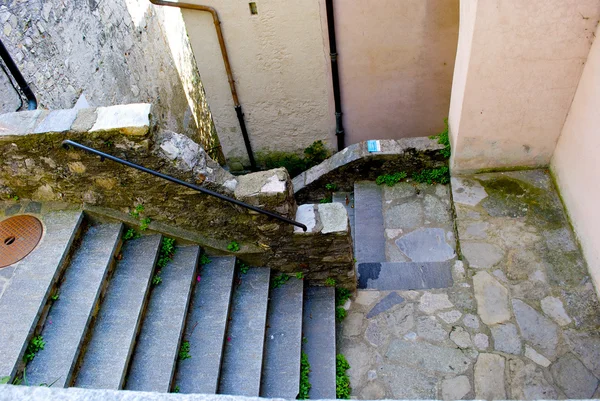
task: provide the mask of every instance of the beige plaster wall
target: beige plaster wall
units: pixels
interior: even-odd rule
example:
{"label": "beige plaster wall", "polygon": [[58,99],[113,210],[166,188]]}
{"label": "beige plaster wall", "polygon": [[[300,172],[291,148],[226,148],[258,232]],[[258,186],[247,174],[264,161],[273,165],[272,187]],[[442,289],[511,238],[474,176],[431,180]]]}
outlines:
{"label": "beige plaster wall", "polygon": [[[553,156],[551,166],[576,233],[579,239],[596,287],[600,291],[600,211],[598,200],[600,196],[600,185],[598,181],[600,174],[600,101],[600,43],[597,39],[591,49],[572,104]],[[600,33],[600,27],[596,31],[596,38]]]}
{"label": "beige plaster wall", "polygon": [[459,0],[366,0],[360,1],[334,0],[334,6],[345,129],[347,137],[346,143],[351,144],[370,139],[398,139],[404,137],[427,136],[440,132],[444,127],[444,120],[448,115],[453,70],[458,38]]}
{"label": "beige plaster wall", "polygon": [[455,80],[450,109],[450,131],[454,146],[452,164],[453,171],[462,171],[519,166],[543,166],[549,163],[576,89],[593,38],[593,34],[600,15],[600,2],[596,0],[461,0],[461,27],[464,23],[474,26],[462,28],[456,60]]}
{"label": "beige plaster wall", "polygon": [[[329,108],[327,70],[319,2],[315,0],[290,2],[286,0],[256,0],[258,15],[251,15],[248,1],[218,0],[204,0],[197,3],[215,7],[219,14],[241,105],[245,114],[248,130],[254,150],[300,151],[316,140],[326,140],[330,147],[335,147],[335,141]],[[237,159],[247,160],[246,153],[220,52],[213,22],[209,13],[184,9],[183,14],[216,126],[225,154],[230,161]]]}

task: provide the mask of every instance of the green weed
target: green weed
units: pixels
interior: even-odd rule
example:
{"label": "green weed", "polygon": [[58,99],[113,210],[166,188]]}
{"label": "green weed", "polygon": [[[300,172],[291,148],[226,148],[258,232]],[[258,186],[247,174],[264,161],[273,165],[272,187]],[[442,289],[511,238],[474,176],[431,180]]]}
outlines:
{"label": "green weed", "polygon": [[55,301],[59,300],[60,296],[60,291],[58,291],[54,292],[51,296],[51,300],[53,301]]}
{"label": "green weed", "polygon": [[192,357],[191,356],[189,352],[190,350],[190,345],[189,341],[186,341],[182,342],[179,353],[179,359],[182,360],[188,359]]}
{"label": "green weed", "polygon": [[44,349],[45,343],[42,336],[38,334],[38,336],[32,338],[26,350],[24,357],[25,362],[29,362],[33,360],[39,351]]}
{"label": "green weed", "polygon": [[175,240],[171,238],[163,237],[159,254],[157,265],[161,269],[165,267],[172,259],[175,253]]}
{"label": "green weed", "polygon": [[249,265],[239,260],[236,260],[236,264],[241,274],[245,274],[249,271],[250,267]]}
{"label": "green weed", "polygon": [[338,188],[337,184],[331,183],[327,183],[326,185],[325,183],[325,188],[330,191],[337,191],[338,189]]}
{"label": "green weed", "polygon": [[239,244],[235,241],[231,241],[227,246],[227,250],[228,250],[231,252],[237,252],[241,249],[240,248]]}
{"label": "green weed", "polygon": [[295,275],[296,278],[302,280],[304,279],[304,273],[302,272],[297,272]]}
{"label": "green weed", "polygon": [[151,219],[147,217],[140,221],[140,231],[144,231],[147,230],[151,222]]}
{"label": "green weed", "polygon": [[300,156],[294,153],[278,152],[271,152],[267,154],[259,154],[259,161],[268,169],[272,169],[280,167],[286,168],[292,178],[306,170],[320,163],[329,157],[330,153],[323,142],[320,140],[315,142],[305,149],[303,157]]}
{"label": "green weed", "polygon": [[131,216],[137,219],[139,219],[140,215],[144,210],[144,206],[141,204],[139,204],[135,206],[135,207],[130,213]]}
{"label": "green weed", "polygon": [[161,284],[162,283],[162,279],[159,274],[155,274],[152,279],[152,285],[156,286]]}
{"label": "green weed", "polygon": [[407,177],[407,173],[405,172],[396,172],[398,173],[380,175],[376,179],[376,184],[379,185],[385,184],[390,187],[394,186],[394,185]]}
{"label": "green weed", "polygon": [[290,276],[284,273],[282,273],[279,275],[274,277],[272,283],[272,288],[277,288],[283,286],[290,278]]}
{"label": "green weed", "polygon": [[211,260],[206,254],[202,254],[200,258],[200,265],[203,266],[208,264],[212,261]]}
{"label": "green weed", "polygon": [[332,203],[332,196],[330,195],[328,196],[327,196],[319,201],[319,203],[323,204]]}
{"label": "green weed", "polygon": [[425,169],[417,173],[413,173],[412,178],[415,181],[420,183],[435,184],[448,184],[450,180],[449,168],[445,166],[434,169]]}
{"label": "green weed", "polygon": [[180,389],[179,385],[176,385],[173,390],[173,393],[180,393]]}
{"label": "green weed", "polygon": [[300,385],[298,394],[297,399],[309,399],[309,390],[311,389],[311,385],[309,379],[310,367],[310,363],[309,363],[307,354],[304,352],[301,353],[300,381]]}
{"label": "green weed", "polygon": [[449,139],[448,123],[448,119],[444,119],[445,126],[445,130],[440,133],[436,135],[430,137],[430,139],[437,139],[438,143],[444,145],[444,149],[440,150],[440,154],[446,159],[450,158],[451,154],[451,147]]}
{"label": "green weed", "polygon": [[350,380],[348,375],[346,372],[350,367],[350,366],[343,354],[337,354],[336,359],[336,395],[337,399],[349,399],[351,391]]}
{"label": "green weed", "polygon": [[335,311],[336,321],[341,322],[344,320],[347,314],[346,310],[342,307],[340,306],[338,306]]}
{"label": "green weed", "polygon": [[331,277],[329,277],[324,281],[325,286],[331,287],[335,287],[336,285],[336,280]]}
{"label": "green weed", "polygon": [[343,288],[336,288],[336,310],[335,312],[336,316],[336,320],[339,322],[343,321],[347,315],[347,311],[342,307],[351,296],[351,292],[347,289]]}
{"label": "green weed", "polygon": [[141,235],[132,228],[131,228],[127,230],[123,237],[123,238],[125,241],[127,240],[139,238]]}

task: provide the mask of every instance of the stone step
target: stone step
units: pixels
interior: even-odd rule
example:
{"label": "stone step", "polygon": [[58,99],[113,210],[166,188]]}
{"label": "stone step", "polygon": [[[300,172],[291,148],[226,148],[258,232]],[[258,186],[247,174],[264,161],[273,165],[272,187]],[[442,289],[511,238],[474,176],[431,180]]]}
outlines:
{"label": "stone step", "polygon": [[179,360],[175,381],[181,393],[196,393],[213,394],[217,393],[226,330],[228,321],[235,269],[235,257],[213,257],[211,262],[201,268],[199,273],[200,281],[196,283],[192,296],[191,304],[187,314],[185,331],[182,341],[188,341],[190,346],[190,359]]}
{"label": "stone step", "polygon": [[354,193],[350,192],[335,192],[332,197],[332,201],[342,203],[345,207],[348,214],[349,221],[351,230],[351,235],[354,243],[355,237],[355,220]]}
{"label": "stone step", "polygon": [[232,303],[231,318],[228,329],[223,358],[219,388],[219,393],[232,395],[259,396],[263,358],[268,300],[270,281],[270,268],[251,268],[246,274],[242,274],[240,284],[234,291]]}
{"label": "stone step", "polygon": [[303,350],[307,355],[311,369],[309,380],[312,386],[309,392],[310,399],[336,399],[336,345],[335,322],[335,289],[331,287],[308,287],[305,292],[303,316]]}
{"label": "stone step", "polygon": [[10,284],[5,290],[0,300],[0,377],[9,376],[13,378],[17,372],[22,360],[29,341],[35,330],[43,310],[47,303],[54,285],[58,280],[74,239],[80,226],[83,216],[81,211],[58,211],[46,214],[40,218],[45,226],[44,235],[38,247],[25,258],[19,262],[15,270]]}
{"label": "stone step", "polygon": [[53,383],[53,387],[67,387],[71,385],[73,371],[78,360],[81,348],[93,313],[98,303],[102,289],[120,244],[120,237],[123,225],[119,224],[104,224],[90,227],[83,236],[80,245],[74,254],[58,290],[59,299],[53,302],[42,332],[45,343],[44,349],[39,351],[27,367],[28,384],[36,386]]}
{"label": "stone step", "polygon": [[271,289],[267,318],[267,324],[263,368],[261,384],[261,397],[295,399],[299,392],[302,330],[303,287],[304,281],[296,278],[290,278],[288,282],[277,288]]}
{"label": "stone step", "polygon": [[193,285],[196,279],[197,265],[201,249],[197,246],[177,247],[172,260],[161,271],[160,275],[162,282],[154,287],[151,292],[146,313],[136,345],[129,371],[125,388],[129,390],[160,392],[166,393],[170,391],[180,348],[180,342],[183,332]]}
{"label": "stone step", "polygon": [[135,343],[140,323],[146,304],[151,281],[161,244],[162,235],[151,235],[127,241],[122,248],[122,258],[116,267],[114,274],[109,284],[104,300],[101,305],[94,327],[75,382],[76,387],[104,389],[122,389],[129,362]]}
{"label": "stone step", "polygon": [[386,261],[385,248],[385,239],[384,222],[382,206],[382,188],[373,182],[364,182],[356,182],[354,187],[355,213],[355,234],[354,238],[355,248],[355,257],[358,263],[382,262]]}
{"label": "stone step", "polygon": [[453,283],[451,270],[454,262],[452,261],[444,262],[393,262],[371,263],[358,263],[358,288],[363,289],[386,290],[416,290],[452,287]]}

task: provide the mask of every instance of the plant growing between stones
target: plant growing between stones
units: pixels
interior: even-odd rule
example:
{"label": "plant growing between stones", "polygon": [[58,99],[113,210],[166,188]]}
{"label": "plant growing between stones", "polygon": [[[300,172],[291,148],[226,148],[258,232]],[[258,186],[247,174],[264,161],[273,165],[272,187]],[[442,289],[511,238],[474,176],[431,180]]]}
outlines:
{"label": "plant growing between stones", "polygon": [[178,385],[176,385],[173,390],[173,393],[180,393],[180,386]]}
{"label": "plant growing between stones", "polygon": [[140,217],[140,212],[141,214],[144,210],[144,206],[141,204],[139,204],[135,206],[135,207],[130,213],[131,216],[137,219],[141,218]]}
{"label": "plant growing between stones", "polygon": [[151,224],[151,219],[147,217],[147,218],[142,219],[140,222],[140,231],[144,231],[148,229],[150,222]]}
{"label": "plant growing between stones", "polygon": [[162,279],[158,273],[154,275],[152,279],[152,285],[155,286],[160,285],[162,283]]}
{"label": "plant growing between stones", "polygon": [[123,237],[123,238],[126,242],[127,240],[139,238],[141,235],[132,228],[131,228],[127,230]]}
{"label": "plant growing between stones", "polygon": [[274,277],[272,283],[272,288],[277,288],[283,286],[290,278],[290,276],[284,273],[282,273],[279,275]]}
{"label": "plant growing between stones", "polygon": [[347,314],[347,311],[342,307],[351,296],[351,292],[347,289],[343,288],[336,288],[336,310],[335,312],[336,316],[336,320],[339,322],[343,321]]}
{"label": "plant growing between stones", "polygon": [[336,283],[336,280],[334,278],[330,277],[329,276],[326,280],[325,278],[325,283],[324,281],[325,286],[331,287],[335,287]]}
{"label": "plant growing between stones", "polygon": [[309,381],[310,365],[307,354],[303,351],[301,354],[300,381],[299,391],[297,399],[309,399],[309,391],[312,386]]}
{"label": "plant growing between stones", "polygon": [[204,266],[205,265],[209,264],[211,261],[211,260],[206,254],[202,254],[199,261],[200,265]]}
{"label": "plant growing between stones", "polygon": [[175,240],[171,238],[163,237],[160,250],[158,259],[157,266],[162,269],[172,260],[175,253]]}
{"label": "plant growing between stones", "polygon": [[351,391],[350,380],[348,375],[346,371],[351,368],[343,354],[337,354],[336,359],[336,395],[337,399],[349,399]]}
{"label": "plant growing between stones", "polygon": [[451,155],[451,148],[449,139],[448,122],[448,118],[444,119],[445,126],[445,130],[436,135],[428,137],[431,139],[437,139],[437,143],[444,145],[444,149],[440,150],[440,153],[444,158],[449,159]]}
{"label": "plant growing between stones", "polygon": [[189,352],[190,350],[190,345],[189,341],[186,341],[182,342],[179,353],[179,359],[182,360],[188,359],[192,357],[191,356]]}
{"label": "plant growing between stones", "polygon": [[27,347],[24,357],[25,362],[29,362],[33,360],[39,351],[44,349],[45,343],[42,336],[39,335],[32,338]]}
{"label": "plant growing between stones", "polygon": [[330,151],[326,148],[324,143],[322,140],[318,140],[303,150],[304,156],[301,157],[295,153],[278,152],[274,152],[259,154],[258,158],[263,165],[268,169],[272,169],[280,167],[286,168],[292,178],[304,171],[319,164],[330,156]]}
{"label": "plant growing between stones", "polygon": [[250,267],[249,265],[239,260],[236,260],[236,264],[241,274],[245,274],[249,271]]}
{"label": "plant growing between stones", "polygon": [[240,246],[239,246],[238,242],[234,241],[231,241],[227,246],[227,250],[231,252],[237,252],[240,250]]}
{"label": "plant growing between stones", "polygon": [[332,196],[330,195],[328,196],[327,196],[319,201],[319,203],[323,204],[332,203]]}
{"label": "plant growing between stones", "polygon": [[342,322],[345,318],[347,314],[346,310],[342,307],[338,306],[335,311],[336,321],[338,322]]}
{"label": "plant growing between stones", "polygon": [[56,301],[59,300],[60,296],[60,291],[56,290],[58,291],[56,291],[51,295],[51,299],[52,301]]}
{"label": "plant growing between stones", "polygon": [[302,272],[297,272],[295,275],[296,278],[302,280],[304,279],[304,273]]}
{"label": "plant growing between stones", "polygon": [[337,184],[331,183],[327,183],[326,185],[325,183],[325,188],[330,191],[337,191],[338,189],[338,188]]}
{"label": "plant growing between stones", "polygon": [[376,184],[379,185],[385,184],[390,187],[394,186],[394,185],[407,177],[407,173],[405,172],[396,172],[398,173],[380,175],[376,179]]}
{"label": "plant growing between stones", "polygon": [[413,173],[412,178],[415,181],[420,183],[435,184],[449,184],[450,180],[449,168],[445,166],[434,169],[425,169],[417,173]]}

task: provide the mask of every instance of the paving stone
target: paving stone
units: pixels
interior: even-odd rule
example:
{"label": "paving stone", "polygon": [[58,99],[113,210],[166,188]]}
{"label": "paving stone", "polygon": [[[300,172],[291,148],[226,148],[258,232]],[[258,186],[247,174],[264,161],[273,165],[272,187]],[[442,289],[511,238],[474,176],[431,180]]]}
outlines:
{"label": "paving stone", "polygon": [[565,332],[565,336],[570,347],[573,353],[579,357],[584,364],[595,376],[600,378],[600,337],[596,334],[578,332],[574,330],[569,330]]}
{"label": "paving stone", "polygon": [[235,289],[232,299],[231,317],[227,329],[227,340],[224,347],[219,386],[219,394],[254,396],[259,395],[262,368],[270,278],[270,268],[251,268],[243,275],[240,285]]}
{"label": "paving stone", "polygon": [[122,224],[105,224],[97,227],[90,227],[84,235],[67,268],[59,290],[60,298],[52,304],[45,326],[41,334],[46,342],[45,346],[27,366],[27,377],[30,385],[52,384],[57,387],[70,387],[72,377],[93,312],[97,306],[102,288],[115,255],[122,229]]}
{"label": "paving stone", "polygon": [[387,323],[388,327],[392,334],[399,336],[403,335],[413,328],[415,323],[413,314],[414,312],[414,308],[413,304],[405,304],[389,313],[385,313],[385,319]]}
{"label": "paving stone", "polygon": [[488,336],[482,333],[479,333],[475,334],[474,339],[473,341],[475,346],[480,350],[486,350],[489,346],[489,340]]}
{"label": "paving stone", "polygon": [[542,352],[546,356],[552,358],[556,356],[558,341],[558,329],[557,325],[547,318],[540,314],[531,307],[522,301],[517,299],[512,300],[513,309],[522,337]]}
{"label": "paving stone", "polygon": [[483,242],[461,242],[461,251],[469,263],[469,267],[485,269],[491,268],[501,261],[504,255],[504,251],[495,245]]}
{"label": "paving stone", "polygon": [[20,211],[22,206],[21,203],[17,203],[15,204],[10,206],[5,209],[5,216],[12,216],[18,214]]}
{"label": "paving stone", "polygon": [[383,193],[385,201],[393,201],[407,198],[412,197],[416,194],[417,188],[410,183],[406,182],[400,182],[392,187],[386,186],[383,187]]}
{"label": "paving stone", "polygon": [[436,399],[436,390],[437,378],[431,375],[428,375],[412,368],[401,366],[395,366],[385,365],[382,369],[382,373],[383,379],[390,389],[394,399],[410,399],[414,400],[421,399]]}
{"label": "paving stone", "polygon": [[506,399],[506,394],[504,382],[505,360],[502,356],[494,354],[484,353],[480,353],[476,363],[474,372],[475,392],[476,399],[495,400],[502,400]]}
{"label": "paving stone", "polygon": [[385,390],[382,384],[375,382],[370,382],[361,390],[360,395],[361,399],[373,400],[378,399],[385,399]]}
{"label": "paving stone", "polygon": [[515,325],[510,323],[509,323],[490,326],[490,330],[494,341],[494,350],[517,355],[521,355],[522,344]]}
{"label": "paving stone", "polygon": [[510,383],[512,398],[524,400],[542,400],[555,399],[559,398],[558,392],[545,378],[543,372],[533,364],[526,364],[522,361],[517,359],[509,360],[509,368],[511,380]]}
{"label": "paving stone", "polygon": [[451,177],[451,183],[454,203],[457,203],[471,206],[475,206],[482,200],[488,196],[484,188],[478,181],[457,177]]}
{"label": "paving stone", "polygon": [[385,211],[384,215],[385,223],[385,227],[391,229],[401,229],[406,231],[420,227],[423,225],[423,218],[424,216],[423,207],[420,201],[416,200],[412,200],[402,204],[391,207]]}
{"label": "paving stone", "polygon": [[549,296],[541,300],[541,305],[543,312],[551,318],[557,323],[561,326],[565,326],[570,324],[572,320],[565,311],[561,300],[557,298]]}
{"label": "paving stone", "polygon": [[381,262],[385,261],[384,217],[383,217],[381,188],[374,183],[361,182],[355,184],[355,223],[356,227],[355,244],[355,256],[358,263],[369,262]]}
{"label": "paving stone", "polygon": [[438,317],[445,322],[445,323],[450,324],[457,322],[462,316],[461,312],[457,310],[453,310],[453,311],[438,313]]}
{"label": "paving stone", "polygon": [[442,342],[448,338],[448,332],[437,321],[435,317],[431,316],[422,316],[417,319],[417,332],[420,337],[426,340],[436,342]]}
{"label": "paving stone", "polygon": [[297,396],[300,383],[300,377],[298,373],[300,369],[302,334],[303,285],[305,281],[292,277],[286,284],[271,290],[267,319],[267,329],[265,335],[265,345],[263,367],[260,393],[261,397],[273,398],[275,397],[293,399]]}
{"label": "paving stone", "polygon": [[469,348],[473,346],[470,335],[466,330],[459,326],[454,328],[450,333],[450,339],[460,348],[464,349]]}
{"label": "paving stone", "polygon": [[122,248],[123,257],[116,267],[97,316],[96,322],[94,327],[75,382],[75,387],[114,389],[121,389],[124,383],[128,365],[134,348],[140,322],[147,300],[150,284],[161,243],[162,235],[151,235],[127,241]]}
{"label": "paving stone", "polygon": [[39,214],[41,213],[42,205],[41,203],[33,201],[30,201],[25,208],[24,213]]}
{"label": "paving stone", "polygon": [[[353,389],[358,389],[367,384],[368,382],[368,373],[377,363],[376,361],[379,357],[376,350],[362,342],[357,342],[348,340],[344,340],[341,345],[344,351],[342,351],[351,367],[347,372]],[[335,374],[335,364],[333,371]],[[335,385],[335,375],[333,379]],[[335,392],[332,397],[335,398]],[[334,386],[332,390],[336,390]],[[311,370],[313,366],[311,363]]]}
{"label": "paving stone", "polygon": [[598,386],[598,380],[576,357],[571,354],[566,354],[558,359],[550,368],[555,381],[569,398],[578,399],[587,399],[593,396]]}
{"label": "paving stone", "polygon": [[364,315],[361,313],[350,313],[344,320],[342,327],[342,332],[344,336],[349,337],[356,336],[362,334],[363,330],[364,322]]}
{"label": "paving stone", "polygon": [[389,346],[386,355],[391,361],[433,372],[460,374],[466,372],[471,365],[471,360],[458,349],[435,345],[424,342],[410,342],[402,340],[392,340]]}
{"label": "paving stone", "polygon": [[223,354],[223,345],[225,341],[235,270],[235,257],[212,257],[211,262],[201,267],[199,274],[201,280],[195,284],[186,320],[186,326],[183,340],[189,341],[191,358],[179,361],[176,376],[176,384],[180,389],[180,393],[198,393],[215,394],[217,390],[219,377]]}
{"label": "paving stone", "polygon": [[525,356],[530,359],[534,362],[541,366],[546,367],[550,366],[551,362],[546,358],[542,355],[540,354],[531,347],[529,345],[525,345]]}
{"label": "paving stone", "polygon": [[510,312],[508,308],[508,290],[496,280],[488,272],[482,271],[476,274],[473,278],[475,297],[477,301],[478,313],[482,321],[486,324],[490,325],[504,322],[510,319]]}
{"label": "paving stone", "polygon": [[452,286],[451,262],[385,262],[381,263],[358,263],[358,289],[364,289],[391,290],[400,290],[446,288]]}
{"label": "paving stone", "polygon": [[448,260],[454,258],[456,255],[453,248],[447,243],[445,230],[438,228],[420,228],[397,239],[395,242],[399,249],[414,262],[439,262]]}
{"label": "paving stone", "polygon": [[453,267],[453,274],[454,280],[459,281],[461,281],[465,279],[465,271],[464,264],[461,260],[456,260]]}
{"label": "paving stone", "polygon": [[377,320],[372,320],[374,321],[370,321],[365,332],[365,340],[372,345],[376,347],[381,347],[385,345],[389,337],[389,333],[385,324],[381,323]]}
{"label": "paving stone", "polygon": [[46,234],[38,246],[25,258],[19,262],[18,267],[14,272],[10,284],[4,291],[0,300],[0,355],[0,377],[15,375],[17,367],[21,361],[30,336],[37,324],[42,311],[50,295],[49,290],[58,279],[59,274],[82,220],[82,212],[51,212],[41,218],[45,226]]}
{"label": "paving stone", "polygon": [[471,387],[468,376],[458,376],[453,378],[443,380],[441,385],[442,387],[442,400],[459,400],[466,396],[471,391]]}
{"label": "paving stone", "polygon": [[468,239],[486,239],[488,236],[486,231],[490,224],[486,222],[475,222],[477,223],[472,223],[466,226],[463,233],[462,229],[460,233],[461,238]]}
{"label": "paving stone", "polygon": [[189,303],[192,292],[192,285],[195,281],[200,250],[199,246],[189,246],[183,247],[177,246],[173,258],[161,271],[162,283],[153,288],[134,352],[127,375],[126,390],[132,390],[168,393],[171,389],[177,361]]}
{"label": "paving stone", "polygon": [[427,292],[421,296],[419,303],[419,309],[426,313],[431,314],[439,310],[448,309],[454,306],[450,301],[447,294],[444,293],[438,294]]}
{"label": "paving stone", "polygon": [[311,368],[309,379],[312,386],[309,392],[310,399],[332,399],[336,397],[336,355],[335,332],[335,289],[331,287],[309,287],[305,292],[305,298],[303,312],[303,335],[308,340],[303,345],[303,351],[307,354]]}
{"label": "paving stone", "polygon": [[464,318],[463,319],[463,324],[467,327],[473,329],[478,329],[480,325],[478,317],[472,314],[466,314]]}
{"label": "paving stone", "polygon": [[395,292],[392,292],[380,301],[367,313],[366,318],[370,319],[400,303],[404,302],[404,299]]}
{"label": "paving stone", "polygon": [[365,305],[366,306],[370,305],[378,299],[379,299],[381,293],[379,291],[369,290],[358,290],[355,302],[361,305]]}
{"label": "paving stone", "polygon": [[442,225],[446,225],[451,224],[451,221],[449,213],[449,206],[442,201],[436,197],[431,195],[425,195],[423,202],[425,216],[425,220],[431,223]]}

